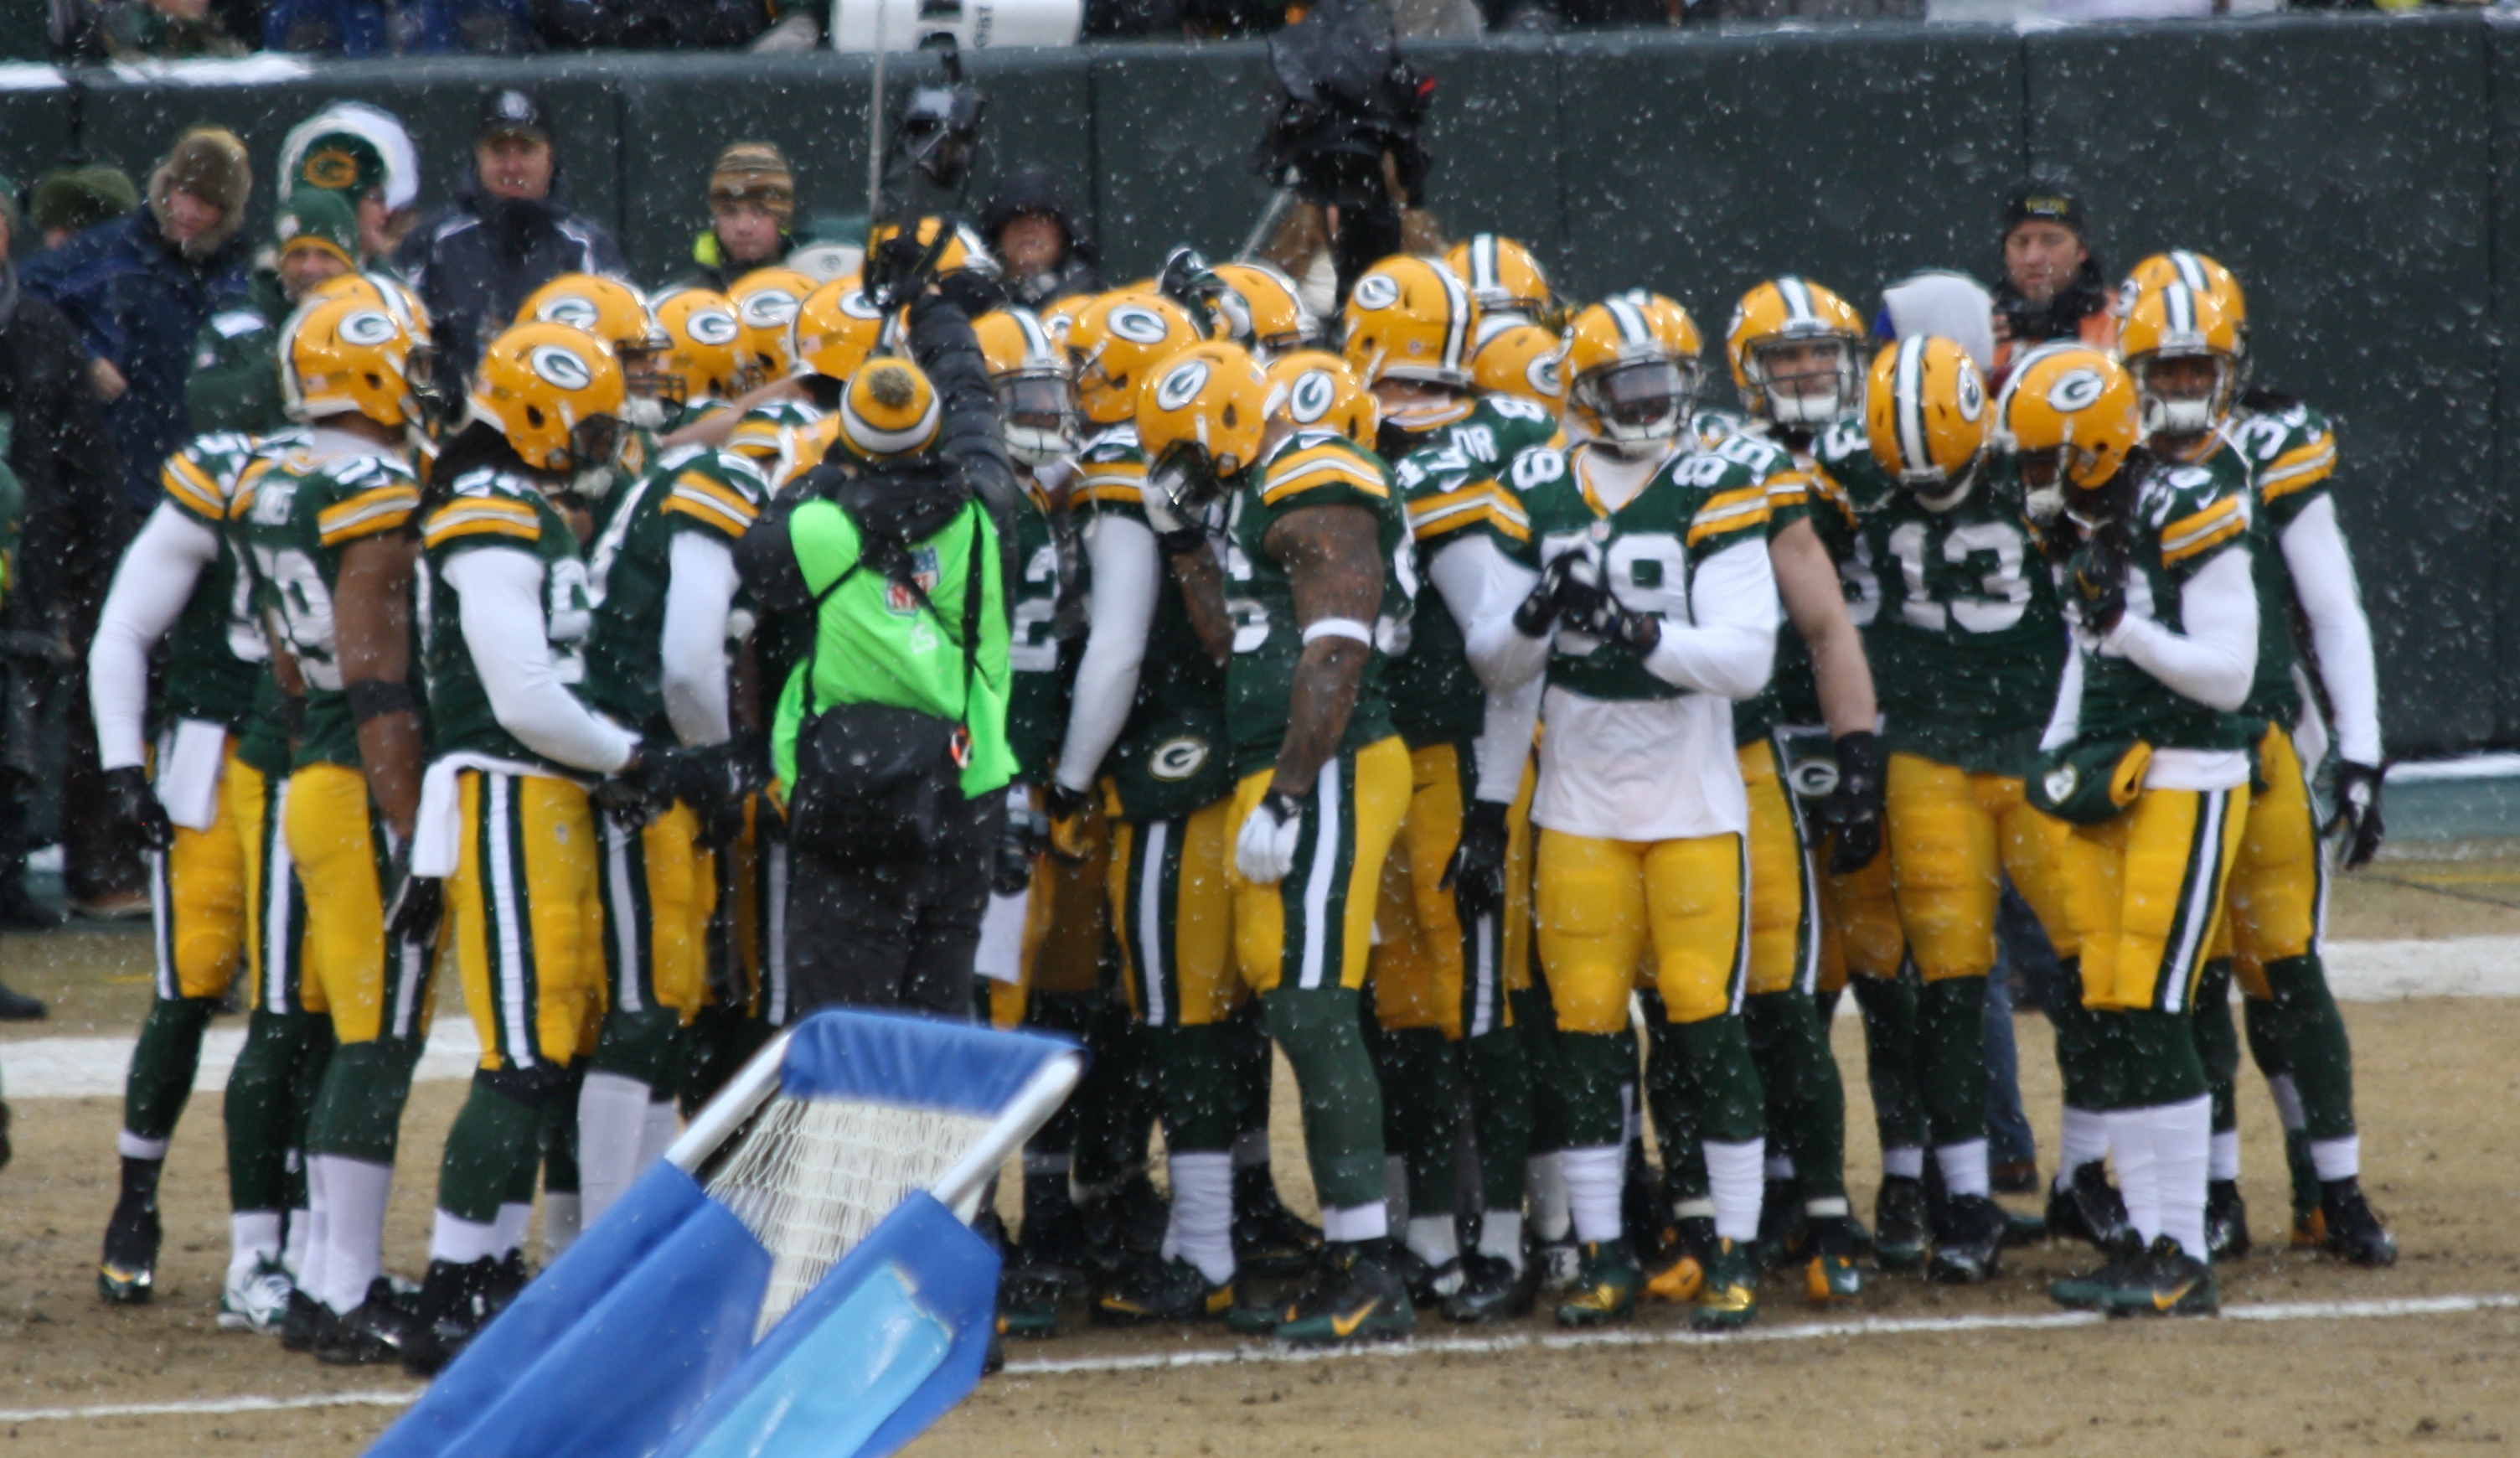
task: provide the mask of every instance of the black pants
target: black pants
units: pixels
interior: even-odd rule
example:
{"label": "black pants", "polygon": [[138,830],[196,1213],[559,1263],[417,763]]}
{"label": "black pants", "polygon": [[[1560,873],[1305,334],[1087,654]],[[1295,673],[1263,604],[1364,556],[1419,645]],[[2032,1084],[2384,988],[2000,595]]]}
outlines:
{"label": "black pants", "polygon": [[970,1019],[975,957],[990,890],[991,856],[1005,824],[1005,795],[993,791],[962,806],[933,854],[921,862],[841,863],[798,844],[791,849],[788,929],[790,985],[797,1015],[832,1006],[903,1010],[961,1020]]}

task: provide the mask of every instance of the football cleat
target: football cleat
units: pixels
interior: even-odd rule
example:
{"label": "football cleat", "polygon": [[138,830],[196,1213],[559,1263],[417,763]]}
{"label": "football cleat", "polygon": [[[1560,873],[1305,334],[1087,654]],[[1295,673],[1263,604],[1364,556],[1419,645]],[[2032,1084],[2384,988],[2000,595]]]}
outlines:
{"label": "football cleat", "polygon": [[2003,1210],[1989,1197],[1976,1195],[1949,1196],[1937,1226],[1927,1278],[1942,1284],[1978,1284],[1996,1273],[2007,1222]]}
{"label": "football cleat", "polygon": [[1392,1255],[1394,1272],[1406,1285],[1416,1304],[1434,1306],[1462,1286],[1464,1268],[1462,1259],[1456,1256],[1440,1264],[1430,1263],[1403,1245],[1395,1245]]}
{"label": "football cleat", "polygon": [[1514,1319],[1527,1314],[1535,1303],[1538,1286],[1538,1263],[1527,1259],[1519,1271],[1506,1258],[1474,1252],[1463,1257],[1462,1285],[1442,1300],[1440,1311],[1449,1320],[1462,1325]]}
{"label": "football cleat", "polygon": [[2040,1171],[2035,1160],[2000,1162],[1990,1166],[1990,1182],[1992,1191],[1997,1194],[2013,1195],[2036,1194],[2040,1188]]}
{"label": "football cleat", "polygon": [[1685,1302],[1691,1300],[1703,1285],[1707,1263],[1717,1243],[1712,1216],[1683,1216],[1666,1233],[1644,1287],[1644,1298],[1656,1301]]}
{"label": "football cleat", "polygon": [[2235,1180],[2209,1181],[2205,1220],[2206,1243],[2212,1258],[2216,1263],[2244,1257],[2252,1248],[2244,1203]]}
{"label": "football cleat", "polygon": [[2322,1185],[2323,1250],[2354,1264],[2377,1268],[2393,1266],[2399,1257],[2398,1246],[2359,1186],[2359,1178],[2349,1177]]}
{"label": "football cleat", "polygon": [[2099,1306],[2113,1316],[2157,1315],[2213,1315],[2220,1309],[2214,1271],[2210,1265],[2187,1254],[2175,1239],[2163,1235],[2138,1259],[2127,1263],[2119,1280],[2101,1289]]}
{"label": "football cleat", "polygon": [[1710,1332],[1737,1330],[1753,1322],[1757,1311],[1757,1254],[1735,1241],[1720,1239],[1706,1266],[1706,1276],[1692,1301],[1689,1320],[1692,1330]]}
{"label": "football cleat", "polygon": [[1758,1244],[1769,1270],[1784,1270],[1794,1265],[1803,1242],[1807,1217],[1802,1202],[1796,1199],[1793,1180],[1770,1178],[1764,1184]]}
{"label": "football cleat", "polygon": [[2045,1240],[2049,1232],[2045,1215],[2016,1212],[2005,1208],[2002,1244],[2007,1249],[2034,1244]]}
{"label": "football cleat", "polygon": [[1816,1304],[1832,1305],[1859,1299],[1863,1291],[1863,1280],[1857,1258],[1864,1245],[1861,1227],[1852,1216],[1815,1217],[1808,1224],[1804,1272],[1808,1297]]}
{"label": "football cleat", "polygon": [[2126,1224],[2126,1210],[2121,1195],[2108,1181],[2103,1162],[2094,1160],[2078,1166],[2062,1189],[2051,1185],[2046,1214],[2049,1237],[2081,1239],[2103,1251],[2114,1249]]}
{"label": "football cleat", "polygon": [[1574,1329],[1600,1326],[1633,1316],[1643,1275],[1619,1242],[1589,1242],[1582,1247],[1582,1267],[1575,1291],[1554,1308],[1557,1324]]}
{"label": "football cleat", "polygon": [[2290,1248],[2295,1251],[2319,1251],[2326,1245],[2327,1225],[2324,1211],[2320,1209],[2295,1212],[2289,1243]]}
{"label": "football cleat", "polygon": [[1579,1247],[1570,1240],[1542,1244],[1534,1247],[1527,1257],[1539,1272],[1541,1289],[1552,1293],[1570,1291],[1580,1277],[1581,1257]]}
{"label": "football cleat", "polygon": [[497,1311],[494,1303],[499,1259],[486,1256],[466,1264],[433,1258],[413,1302],[414,1316],[410,1338],[402,1352],[403,1367],[414,1376],[432,1376],[452,1361]]}
{"label": "football cleat", "polygon": [[1252,1166],[1256,1180],[1243,1178],[1243,1171],[1237,1171],[1235,1212],[1232,1230],[1238,1270],[1257,1278],[1272,1279],[1301,1276],[1319,1258],[1324,1242],[1321,1230],[1283,1206],[1265,1166]]}
{"label": "football cleat", "polygon": [[1222,1318],[1236,1304],[1234,1280],[1211,1284],[1195,1264],[1177,1258],[1142,1258],[1126,1263],[1112,1282],[1097,1293],[1091,1313],[1098,1324],[1130,1325],[1162,1322],[1192,1322]]}
{"label": "football cleat", "polygon": [[289,1315],[295,1287],[284,1265],[274,1256],[259,1256],[251,1266],[241,1271],[232,1269],[225,1283],[216,1319],[220,1329],[269,1335],[280,1332]]}
{"label": "football cleat", "polygon": [[420,1333],[414,1314],[397,1301],[389,1282],[381,1276],[372,1282],[365,1300],[349,1313],[335,1315],[327,1309],[320,1310],[312,1349],[318,1360],[330,1365],[370,1366],[408,1360],[409,1349]]}
{"label": "football cleat", "polygon": [[[1268,1332],[1279,1341],[1295,1345],[1313,1346],[1408,1338],[1416,1331],[1416,1314],[1405,1285],[1393,1271],[1388,1240],[1331,1245],[1313,1283],[1293,1299],[1265,1309],[1276,1318]],[[1230,1327],[1248,1331],[1253,1318],[1237,1316],[1252,1308],[1237,1307],[1228,1317]]]}
{"label": "football cleat", "polygon": [[106,1231],[97,1284],[101,1298],[112,1304],[136,1304],[148,1302],[154,1294],[154,1268],[163,1237],[159,1215],[153,1202],[143,1202],[126,1193],[117,1203]]}
{"label": "football cleat", "polygon": [[311,1350],[324,1318],[329,1314],[317,1300],[302,1290],[292,1288],[288,1298],[286,1309],[279,1331],[284,1351],[304,1352]]}
{"label": "football cleat", "polygon": [[2145,1253],[2138,1235],[2130,1227],[2123,1227],[2110,1253],[2110,1259],[2097,1269],[2052,1283],[2049,1288],[2050,1298],[2059,1304],[2076,1309],[2098,1309],[2103,1303],[2106,1293],[2127,1281],[2133,1268],[2144,1258]]}
{"label": "football cleat", "polygon": [[1877,1192],[1873,1241],[1875,1266],[1882,1271],[1911,1271],[1926,1264],[1930,1244],[1924,1189],[1919,1178],[1885,1175]]}

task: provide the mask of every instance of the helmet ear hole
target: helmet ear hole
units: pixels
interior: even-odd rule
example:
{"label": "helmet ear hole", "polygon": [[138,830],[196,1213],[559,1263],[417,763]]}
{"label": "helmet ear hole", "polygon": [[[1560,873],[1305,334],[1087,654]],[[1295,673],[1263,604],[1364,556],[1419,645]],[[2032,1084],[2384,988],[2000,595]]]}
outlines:
{"label": "helmet ear hole", "polygon": [[1221,414],[1221,423],[1228,430],[1238,428],[1238,409],[1236,403],[1230,400],[1225,405]]}
{"label": "helmet ear hole", "polygon": [[532,429],[539,431],[546,425],[543,411],[537,406],[529,404],[525,408],[526,424]]}

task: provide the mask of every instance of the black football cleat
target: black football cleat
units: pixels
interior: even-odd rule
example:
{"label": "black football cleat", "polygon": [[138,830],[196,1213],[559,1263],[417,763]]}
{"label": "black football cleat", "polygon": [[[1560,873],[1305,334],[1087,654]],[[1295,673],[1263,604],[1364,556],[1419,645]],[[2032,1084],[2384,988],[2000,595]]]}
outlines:
{"label": "black football cleat", "polygon": [[1458,1324],[1477,1324],[1517,1319],[1527,1314],[1535,1304],[1539,1282],[1538,1264],[1527,1258],[1519,1271],[1506,1258],[1473,1252],[1463,1257],[1461,1287],[1442,1299],[1440,1310],[1447,1319]]}
{"label": "black football cleat", "polygon": [[113,1304],[138,1304],[150,1301],[154,1294],[154,1270],[162,1240],[162,1226],[154,1198],[140,1198],[127,1190],[119,1200],[109,1221],[98,1270],[98,1290],[102,1299]]}
{"label": "black football cleat", "polygon": [[2051,1283],[2048,1294],[2056,1303],[2074,1309],[2095,1310],[2104,1307],[2108,1293],[2125,1285],[2147,1254],[2139,1236],[2131,1225],[2120,1228],[2116,1244],[2108,1253],[2109,1257],[2099,1268]]}
{"label": "black football cleat", "polygon": [[1198,1322],[1222,1319],[1235,1305],[1235,1282],[1230,1278],[1222,1284],[1210,1283],[1196,1265],[1179,1258],[1140,1257],[1125,1264],[1115,1279],[1097,1294],[1091,1312],[1097,1324],[1121,1325]]}
{"label": "black football cleat", "polygon": [[2212,1258],[2216,1263],[2243,1258],[2252,1249],[2245,1205],[2235,1180],[2209,1181],[2205,1218],[2207,1246]]}
{"label": "black football cleat", "polygon": [[1928,1268],[1928,1279],[1944,1284],[1979,1284],[1993,1276],[1997,1269],[2007,1224],[2005,1213],[1990,1197],[1977,1195],[1955,1195],[1948,1198],[1937,1228]]}
{"label": "black football cleat", "polygon": [[306,1352],[311,1350],[325,1316],[329,1314],[321,1303],[301,1289],[292,1289],[280,1332],[282,1348],[293,1352]]}
{"label": "black football cleat", "polygon": [[2126,1210],[2121,1195],[2108,1181],[2103,1162],[2095,1161],[2079,1165],[2062,1188],[2051,1186],[2046,1212],[2048,1231],[2051,1239],[2080,1239],[2104,1252],[2113,1251],[2126,1227]]}
{"label": "black football cleat", "polygon": [[2099,1306],[2112,1317],[2215,1315],[2220,1309],[2217,1285],[2212,1265],[2188,1255],[2175,1239],[2162,1235],[2138,1260],[2128,1263],[2120,1279],[2101,1290]]}
{"label": "black football cleat", "polygon": [[1926,1264],[1931,1244],[1923,1183],[1919,1178],[1885,1175],[1878,1190],[1872,1242],[1876,1268],[1885,1271],[1912,1271]]}
{"label": "black football cleat", "polygon": [[2321,1192],[2323,1226],[2321,1249],[2354,1264],[2381,1269],[2396,1264],[2399,1254],[2398,1245],[2361,1189],[2357,1176],[2323,1183]]}
{"label": "black football cleat", "polygon": [[414,1318],[411,1335],[401,1354],[405,1370],[415,1376],[431,1377],[454,1360],[495,1313],[491,1306],[499,1260],[486,1255],[474,1261],[461,1264],[441,1259],[431,1260],[417,1297],[413,1299]]}
{"label": "black football cleat", "polygon": [[367,1366],[405,1362],[416,1332],[416,1317],[401,1303],[388,1280],[381,1276],[374,1280],[363,1303],[348,1313],[337,1315],[320,1307],[311,1350],[318,1360],[329,1365]]}
{"label": "black football cleat", "polygon": [[1319,1259],[1325,1242],[1321,1230],[1283,1206],[1264,1167],[1254,1166],[1258,1179],[1246,1179],[1238,1171],[1232,1235],[1238,1273],[1261,1279],[1282,1279],[1302,1276]]}

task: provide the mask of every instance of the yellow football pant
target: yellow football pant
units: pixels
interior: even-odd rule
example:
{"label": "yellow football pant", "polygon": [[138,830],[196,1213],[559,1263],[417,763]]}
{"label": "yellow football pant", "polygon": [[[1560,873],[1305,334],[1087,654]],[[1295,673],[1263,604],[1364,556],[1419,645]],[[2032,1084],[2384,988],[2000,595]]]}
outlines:
{"label": "yellow football pant", "polygon": [[[1382,871],[1372,958],[1376,1019],[1385,1029],[1437,1028],[1452,1042],[1511,1025],[1506,997],[1512,948],[1504,930],[1516,920],[1512,895],[1499,918],[1465,929],[1454,891],[1441,885],[1461,838],[1465,811],[1475,793],[1476,768],[1462,748],[1445,743],[1412,751],[1413,793],[1410,807]],[[1517,820],[1528,842],[1528,799],[1523,796],[1508,809],[1508,877],[1512,877],[1511,851]]]}
{"label": "yellow football pant", "polygon": [[222,780],[223,813],[233,818],[243,832],[246,961],[254,987],[250,1005],[257,1010],[284,1014],[327,1012],[323,991],[306,965],[303,944],[306,919],[304,893],[285,838],[290,779],[273,780],[240,762]]}
{"label": "yellow football pant", "polygon": [[2272,723],[2258,745],[2261,777],[2268,789],[2250,797],[2242,842],[2230,875],[2225,919],[2218,925],[2212,957],[2231,956],[2236,977],[2247,996],[2264,1000],[2272,995],[2263,970],[2268,963],[2308,955],[2323,937],[2327,888],[2327,869],[2306,773],[2289,734]]}
{"label": "yellow football pant", "polygon": [[312,764],[294,770],[288,783],[285,812],[287,845],[306,897],[306,924],[302,951],[310,981],[331,1013],[338,1043],[347,1044],[425,1035],[428,1015],[428,956],[419,948],[387,946],[382,894],[384,854],[363,773],[337,764]]}
{"label": "yellow football pant", "polygon": [[1221,799],[1187,816],[1142,822],[1109,820],[1110,849],[1106,873],[1109,915],[1122,955],[1124,979],[1133,1011],[1149,1027],[1204,1027],[1228,1021],[1249,996],[1234,966],[1234,893],[1229,885],[1235,801]]}
{"label": "yellow football pant", "polygon": [[1987,976],[1997,959],[1997,920],[2004,876],[2008,874],[2047,930],[2060,956],[2074,955],[2062,889],[2062,855],[2072,827],[2030,806],[2020,778],[1965,770],[1905,752],[1890,757],[1887,778],[1888,845],[1894,902],[1904,933],[1924,981]]}
{"label": "yellow football pant", "polygon": [[2249,791],[2245,786],[2226,791],[2145,790],[2126,811],[2101,825],[2074,827],[2066,846],[2066,912],[2079,942],[2085,1006],[2095,1010],[2186,1013],[2248,816]]}
{"label": "yellow football pant", "polygon": [[248,891],[247,840],[260,823],[238,818],[239,781],[250,781],[249,800],[259,801],[262,776],[237,756],[237,738],[231,734],[226,745],[220,791],[211,827],[198,831],[176,826],[169,849],[150,855],[157,993],[166,999],[224,997],[247,951]]}
{"label": "yellow football pant", "polygon": [[1543,828],[1538,843],[1539,951],[1561,1030],[1607,1035],[1627,1029],[1629,995],[1647,951],[1669,1022],[1690,1024],[1739,1011],[1746,987],[1748,939],[1744,837],[1732,834],[1659,842],[1624,842],[1581,837]]}
{"label": "yellow football pant", "polygon": [[639,829],[627,829],[608,819],[599,822],[605,849],[601,886],[606,972],[603,1006],[628,1013],[671,1008],[687,1026],[708,1000],[706,928],[715,907],[716,880],[713,856],[698,844],[698,818],[695,810],[679,801]]}
{"label": "yellow football pant", "polygon": [[457,958],[466,997],[482,1044],[481,1069],[493,1071],[544,1063],[562,1066],[579,1053],[589,1021],[589,1004],[604,980],[603,913],[597,886],[600,855],[588,793],[560,778],[465,770],[459,784],[463,832],[459,864],[448,886],[448,937]]}
{"label": "yellow football pant", "polygon": [[1247,882],[1233,864],[1232,840],[1266,794],[1275,772],[1264,768],[1238,782],[1228,823],[1228,880],[1232,890],[1236,955],[1245,983],[1264,994],[1282,985],[1299,988],[1361,987],[1367,972],[1382,866],[1409,806],[1412,781],[1410,756],[1402,741],[1394,735],[1353,752],[1343,752],[1326,763],[1304,806],[1304,827],[1291,871],[1275,886]]}
{"label": "yellow football pant", "polygon": [[[1099,805],[1091,803],[1080,813],[1073,854],[1045,853],[1035,858],[1027,896],[1016,981],[984,980],[991,1025],[1012,1029],[1026,1023],[1032,993],[1078,994],[1095,992],[1102,983],[1101,960],[1107,933],[1104,902],[1112,849],[1110,826]],[[1036,791],[1033,801],[1038,806],[1042,797]]]}
{"label": "yellow football pant", "polygon": [[1843,989],[1850,975],[1873,978],[1897,978],[1907,951],[1906,934],[1899,917],[1892,886],[1891,858],[1885,850],[1857,872],[1841,876],[1822,869],[1820,875],[1822,917],[1820,987],[1831,993]]}
{"label": "yellow football pant", "polygon": [[1748,991],[1757,996],[1799,988],[1807,992],[1818,986],[1822,946],[1818,922],[1819,896],[1814,864],[1791,790],[1782,782],[1773,743],[1761,739],[1736,751],[1750,804],[1748,844],[1750,915]]}

